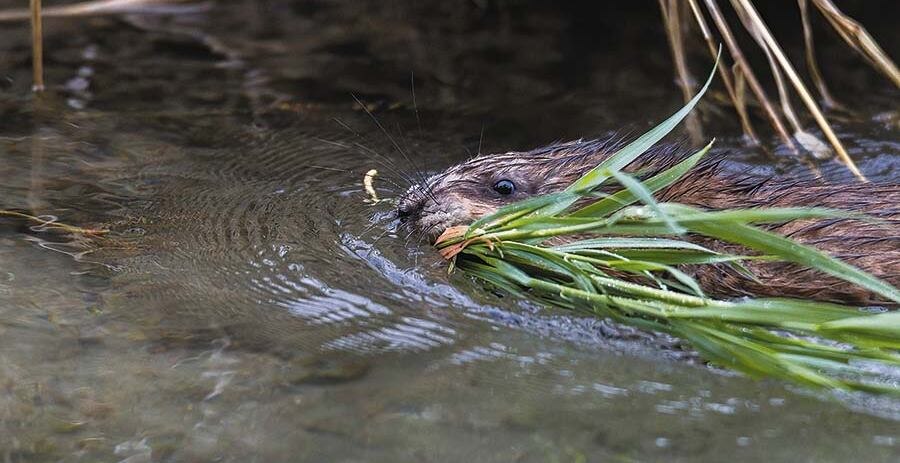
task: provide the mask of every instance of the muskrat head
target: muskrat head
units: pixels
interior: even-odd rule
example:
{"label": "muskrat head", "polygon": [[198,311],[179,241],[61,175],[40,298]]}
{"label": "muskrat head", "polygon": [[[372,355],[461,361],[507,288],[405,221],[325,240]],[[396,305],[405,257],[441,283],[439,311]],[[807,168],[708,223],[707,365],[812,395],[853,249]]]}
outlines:
{"label": "muskrat head", "polygon": [[532,196],[561,190],[598,162],[598,155],[608,152],[610,145],[608,141],[580,141],[558,144],[528,152],[517,152],[480,156],[449,168],[412,187],[402,195],[398,203],[397,216],[433,240],[448,227],[467,224],[504,206]]}

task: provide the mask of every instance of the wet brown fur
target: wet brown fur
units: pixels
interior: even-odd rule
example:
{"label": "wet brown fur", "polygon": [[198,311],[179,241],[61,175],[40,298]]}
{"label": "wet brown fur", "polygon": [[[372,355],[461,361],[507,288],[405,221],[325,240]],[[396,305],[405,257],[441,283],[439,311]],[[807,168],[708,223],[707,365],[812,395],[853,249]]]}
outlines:
{"label": "wet brown fur", "polygon": [[[900,185],[883,183],[826,185],[811,179],[762,178],[730,172],[721,167],[720,159],[713,158],[703,161],[679,181],[655,195],[659,201],[681,203],[714,210],[733,208],[812,206],[835,208],[868,214],[878,220],[839,219],[799,220],[773,226],[769,229],[835,256],[896,286],[900,285]],[[531,196],[561,190],[603,160],[618,145],[618,141],[577,140],[530,151],[481,156],[451,167],[405,194],[398,205],[402,215],[428,236],[434,237],[447,227],[468,223],[506,204]],[[821,272],[782,262],[748,262],[747,266],[759,281],[750,280],[723,265],[684,266],[708,293],[718,296],[786,296],[859,304],[886,304],[868,291]],[[652,149],[624,170],[647,178],[673,165],[684,157],[679,149],[670,146]],[[689,236],[689,240],[721,252],[747,253],[747,249],[699,236]],[[508,197],[493,192],[492,185],[501,179],[509,179],[516,183],[518,192]]]}

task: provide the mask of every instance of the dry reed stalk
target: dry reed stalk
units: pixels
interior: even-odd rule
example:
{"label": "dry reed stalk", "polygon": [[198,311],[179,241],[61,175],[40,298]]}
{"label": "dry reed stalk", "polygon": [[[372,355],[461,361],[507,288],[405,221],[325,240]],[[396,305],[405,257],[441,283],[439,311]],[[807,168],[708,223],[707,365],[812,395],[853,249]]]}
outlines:
{"label": "dry reed stalk", "polygon": [[783,114],[792,128],[794,139],[814,156],[819,159],[831,158],[832,152],[827,145],[814,135],[804,130],[790,101],[790,95],[784,80],[780,67],[766,43],[758,26],[752,20],[741,6],[732,1],[733,6],[745,28],[757,43],[763,52],[768,62],[776,85]]}
{"label": "dry reed stalk", "polygon": [[[694,95],[693,88],[694,80],[689,71],[686,60],[682,29],[682,21],[680,9],[680,0],[659,0],[659,4],[666,30],[669,44],[671,49],[679,86],[682,92],[684,102],[690,101]],[[694,144],[700,144],[704,138],[701,125],[696,113],[691,113],[685,122],[685,127]]]}
{"label": "dry reed stalk", "polygon": [[[749,119],[743,94],[743,85],[740,89],[736,89],[731,77],[726,66],[719,66],[718,72],[726,88],[727,92],[738,115],[743,132],[752,145],[756,146],[761,144]],[[696,0],[688,0],[689,4],[711,56],[715,58],[717,54],[717,48],[710,29],[708,26]],[[736,73],[735,78],[739,77]],[[737,91],[741,90],[740,95]]]}
{"label": "dry reed stalk", "polygon": [[737,68],[754,94],[757,100],[763,108],[764,112],[768,118],[785,145],[795,154],[799,152],[791,137],[759,82],[745,58],[715,0],[705,0],[705,4],[712,17],[715,24],[727,46],[732,57],[735,61]]}
{"label": "dry reed stalk", "polygon": [[30,0],[30,15],[32,34],[32,53],[33,75],[33,91],[40,92],[44,90],[43,67],[42,21],[41,14],[41,0]]}
{"label": "dry reed stalk", "polygon": [[866,177],[858,169],[831,128],[815,101],[812,97],[778,43],[771,34],[766,25],[762,20],[755,8],[749,0],[731,0],[736,10],[743,9],[747,16],[763,39],[765,44],[772,53],[812,115],[841,160],[860,181],[867,181]]}
{"label": "dry reed stalk", "polygon": [[842,13],[830,0],[812,0],[813,3],[826,18],[842,38],[856,51],[869,61],[871,65],[881,72],[898,87],[900,87],[900,72],[895,64],[886,54],[863,26],[851,18]]}
{"label": "dry reed stalk", "polygon": [[804,36],[805,50],[805,55],[809,72],[812,79],[822,98],[824,107],[839,109],[843,108],[831,94],[821,74],[815,55],[815,50],[812,29],[809,16],[808,0],[798,0],[798,6],[800,10]]}
{"label": "dry reed stalk", "polygon": [[[735,63],[732,68],[733,84],[724,69],[719,70],[738,115],[745,134],[752,133],[744,103],[744,83],[750,88],[773,127],[789,149],[798,155],[797,143],[821,159],[832,152],[827,144],[811,133],[803,130],[798,115],[791,106],[787,80],[799,96],[805,107],[816,122],[839,159],[860,181],[867,181],[848,154],[810,92],[756,10],[752,0],[729,0],[744,28],[760,46],[769,64],[778,92],[782,116],[778,114],[742,52],[716,0],[704,0],[704,4]],[[900,71],[861,25],[838,10],[831,0],[812,0],[812,2],[847,43],[900,88]],[[825,107],[843,109],[828,89],[816,60],[808,0],[797,0],[801,15],[805,48],[805,57],[812,79]],[[687,0],[708,49],[714,50],[715,40],[697,0]],[[659,0],[664,13],[665,25],[671,41],[680,31],[673,23],[676,7]],[[673,52],[676,56],[676,72],[680,75],[685,74],[678,62],[684,60],[685,50],[677,50],[673,45]],[[790,136],[781,117],[786,119],[794,133]]]}

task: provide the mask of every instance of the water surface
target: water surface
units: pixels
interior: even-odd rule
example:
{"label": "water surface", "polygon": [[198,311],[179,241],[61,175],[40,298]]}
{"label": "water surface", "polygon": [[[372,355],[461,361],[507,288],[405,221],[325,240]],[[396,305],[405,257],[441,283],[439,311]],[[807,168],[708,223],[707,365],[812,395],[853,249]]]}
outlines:
{"label": "water surface", "polygon": [[[0,104],[0,207],[60,218],[62,222],[111,230],[101,238],[72,237],[13,220],[0,220],[0,453],[5,461],[653,461],[759,461],[895,461],[900,455],[900,403],[866,396],[834,396],[709,369],[674,342],[591,319],[521,304],[453,274],[427,244],[389,223],[390,204],[368,205],[361,184],[362,173],[378,167],[380,194],[392,198],[403,184],[388,163],[434,172],[477,153],[527,148],[561,139],[641,132],[679,105],[662,36],[623,26],[602,15],[587,29],[574,10],[474,3],[463,7],[287,2],[232,2],[194,14],[48,21],[48,96],[31,97],[26,28],[4,24]],[[834,114],[840,135],[867,175],[876,180],[896,180],[899,150],[895,91],[881,87],[877,75],[850,75],[844,85],[874,82],[851,114]],[[707,108],[705,128],[734,159],[731,167],[768,175],[805,173],[808,166],[774,145],[771,154],[744,146],[731,123]],[[412,160],[408,160],[354,103],[357,94]],[[851,179],[842,166],[828,161],[817,166],[829,182]],[[625,42],[648,52],[638,60],[622,47]]]}

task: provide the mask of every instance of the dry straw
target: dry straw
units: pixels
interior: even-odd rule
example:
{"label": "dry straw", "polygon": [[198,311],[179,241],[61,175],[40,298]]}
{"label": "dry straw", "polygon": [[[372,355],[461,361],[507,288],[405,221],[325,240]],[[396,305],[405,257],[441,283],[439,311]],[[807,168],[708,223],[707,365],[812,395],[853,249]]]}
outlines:
{"label": "dry straw", "polygon": [[[744,133],[752,144],[757,144],[759,139],[748,117],[745,84],[762,109],[765,116],[785,146],[796,154],[802,148],[819,158],[830,157],[832,150],[854,175],[863,182],[867,180],[850,157],[819,106],[813,93],[803,81],[751,0],[729,0],[730,7],[739,19],[740,27],[752,37],[768,62],[778,96],[778,105],[774,103],[761,84],[757,71],[752,68],[736,38],[734,30],[716,0],[690,0],[683,2],[672,0],[659,0],[663,20],[672,48],[676,74],[686,101],[692,97],[694,92],[686,62],[686,38],[689,21],[683,21],[685,4],[690,8],[690,15],[710,53],[715,54],[716,31],[724,43],[734,64],[730,69],[725,65],[719,71]],[[840,106],[827,88],[816,60],[809,8],[810,1],[848,45],[895,85],[900,87],[900,73],[894,63],[860,24],[844,14],[829,0],[798,0],[804,37],[806,63],[813,83],[825,107],[836,108]],[[797,96],[824,136],[828,144],[803,128],[798,115],[790,104],[792,96]],[[707,16],[715,27],[710,27]]]}

